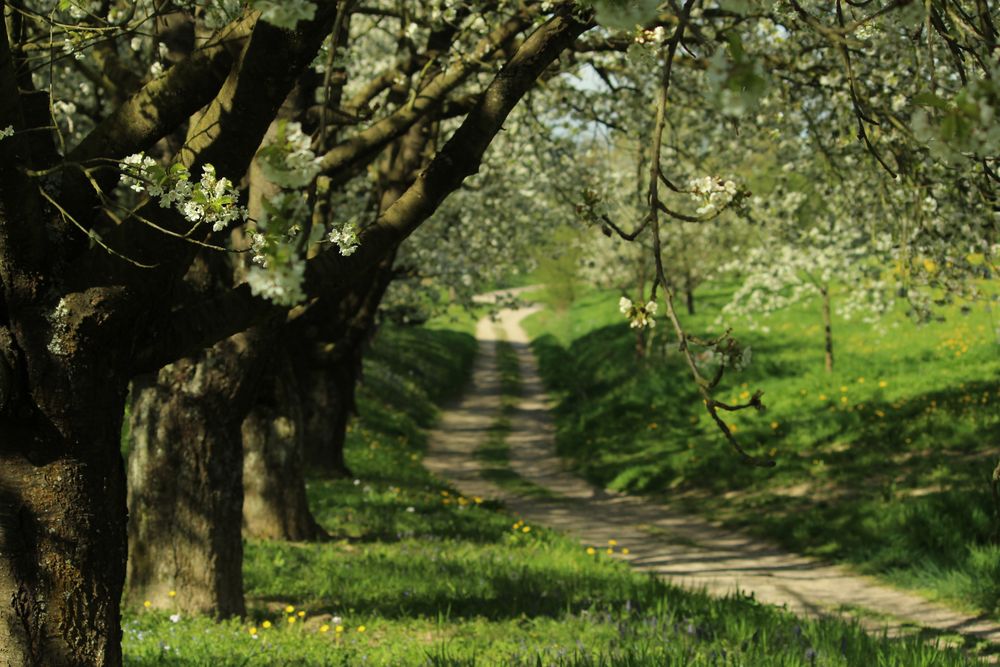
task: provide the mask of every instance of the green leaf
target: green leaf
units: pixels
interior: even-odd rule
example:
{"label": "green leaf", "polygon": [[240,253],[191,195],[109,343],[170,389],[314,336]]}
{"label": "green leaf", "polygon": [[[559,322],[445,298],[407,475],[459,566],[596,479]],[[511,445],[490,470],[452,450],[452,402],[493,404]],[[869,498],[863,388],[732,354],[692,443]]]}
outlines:
{"label": "green leaf", "polygon": [[922,92],[917,94],[913,98],[913,102],[918,105],[923,106],[929,106],[944,110],[948,110],[948,101],[933,93],[929,92]]}
{"label": "green leaf", "polygon": [[656,17],[659,4],[659,0],[594,0],[593,4],[596,10],[596,19],[598,23],[610,29],[617,30],[632,30],[637,26],[646,25]]}

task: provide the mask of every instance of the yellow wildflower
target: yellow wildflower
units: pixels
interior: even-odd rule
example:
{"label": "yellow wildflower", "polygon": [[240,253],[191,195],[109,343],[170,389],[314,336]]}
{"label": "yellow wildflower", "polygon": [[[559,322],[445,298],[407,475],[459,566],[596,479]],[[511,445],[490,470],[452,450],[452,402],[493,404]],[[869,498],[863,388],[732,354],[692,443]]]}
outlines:
{"label": "yellow wildflower", "polygon": [[363,633],[366,631],[366,627],[363,625],[359,626],[358,625],[357,632],[359,633]]}
{"label": "yellow wildflower", "polygon": [[295,616],[289,616],[287,619],[287,623],[290,624],[294,624],[296,621],[297,620]]}
{"label": "yellow wildflower", "polygon": [[880,380],[882,381],[879,381],[878,385],[880,388],[884,388],[888,386],[888,382],[884,380]]}
{"label": "yellow wildflower", "polygon": [[250,627],[248,631],[250,635],[256,635],[258,632],[257,628],[255,627]]}
{"label": "yellow wildflower", "polygon": [[613,539],[609,539],[608,541],[608,545],[612,546],[616,546],[618,544],[617,540]]}
{"label": "yellow wildflower", "polygon": [[147,600],[143,602],[143,606],[146,608],[150,608],[152,604],[151,601]]}
{"label": "yellow wildflower", "polygon": [[307,613],[303,610],[301,610],[297,612],[297,615],[301,618],[303,618],[306,614]]}
{"label": "yellow wildflower", "polygon": [[172,590],[168,592],[168,596],[171,597],[171,598],[176,596],[177,594],[175,590]]}
{"label": "yellow wildflower", "polygon": [[626,547],[622,548],[621,552],[623,555],[627,555],[630,553],[630,549]]}
{"label": "yellow wildflower", "polygon": [[770,426],[773,430],[777,430],[780,426],[779,422],[775,421],[770,422]]}
{"label": "yellow wildflower", "polygon": [[285,608],[285,612],[290,614],[294,612],[295,610],[294,606],[288,604]]}
{"label": "yellow wildflower", "polygon": [[329,631],[330,627],[328,624],[323,624],[319,629],[320,634],[321,633],[325,633]]}
{"label": "yellow wildflower", "polygon": [[523,533],[527,533],[531,531],[531,527],[529,526],[525,526],[521,529]]}
{"label": "yellow wildflower", "polygon": [[267,629],[272,627],[272,623],[268,620],[266,620],[261,624],[264,629]]}
{"label": "yellow wildflower", "polygon": [[587,547],[586,552],[589,555],[594,555],[596,552],[596,550],[592,547]]}
{"label": "yellow wildflower", "polygon": [[335,632],[337,633],[341,633],[344,631],[344,627],[341,625],[337,625],[335,628]]}

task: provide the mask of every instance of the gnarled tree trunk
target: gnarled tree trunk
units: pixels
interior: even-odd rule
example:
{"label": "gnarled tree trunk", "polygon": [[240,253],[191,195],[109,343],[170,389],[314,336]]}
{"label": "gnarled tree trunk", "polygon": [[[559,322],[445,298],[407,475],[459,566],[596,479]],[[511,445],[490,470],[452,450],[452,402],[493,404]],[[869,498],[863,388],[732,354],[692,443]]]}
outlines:
{"label": "gnarled tree trunk", "polygon": [[324,534],[311,513],[308,505],[302,461],[304,426],[301,404],[294,377],[287,363],[281,363],[270,376],[254,407],[242,424],[244,455],[243,533],[249,537],[298,541],[315,539]]}
{"label": "gnarled tree trunk", "polygon": [[223,616],[245,614],[242,584],[242,478],[243,462],[241,424],[251,405],[260,379],[263,356],[259,329],[221,341],[199,357],[180,360],[162,369],[155,377],[134,380],[131,425],[133,444],[129,463],[128,500],[130,510],[127,600],[134,605],[149,600],[153,606]]}
{"label": "gnarled tree trunk", "polygon": [[112,414],[92,416],[95,427],[87,432],[60,433],[39,414],[0,419],[0,666],[44,667],[81,664],[112,667],[121,664],[119,605],[125,564],[125,485],[123,465],[115,447],[115,425],[121,421]]}
{"label": "gnarled tree trunk", "polygon": [[77,341],[92,336],[98,323],[109,323],[110,298],[100,291],[66,295],[52,311],[34,310],[12,326],[7,326],[5,301],[0,295],[0,666],[57,667],[68,665],[115,667],[121,664],[121,631],[119,609],[125,569],[125,479],[119,444],[125,385],[119,356],[109,353],[97,359],[79,346]]}

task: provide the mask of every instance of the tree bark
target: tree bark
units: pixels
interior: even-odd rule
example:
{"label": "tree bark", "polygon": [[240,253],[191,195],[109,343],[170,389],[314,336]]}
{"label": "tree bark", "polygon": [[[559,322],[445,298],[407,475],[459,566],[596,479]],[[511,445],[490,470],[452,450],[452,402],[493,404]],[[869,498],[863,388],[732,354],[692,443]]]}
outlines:
{"label": "tree bark", "polygon": [[0,418],[0,665],[15,667],[57,667],[65,665],[116,667],[121,664],[119,604],[123,585],[125,558],[125,482],[122,462],[116,446],[121,417],[109,412],[94,414],[91,428],[62,433],[37,412]]}
{"label": "tree bark", "polygon": [[822,308],[824,327],[825,353],[825,369],[827,373],[832,373],[834,365],[834,356],[832,332],[831,303],[829,286],[825,286],[820,289],[822,300]]}
{"label": "tree bark", "polygon": [[164,368],[155,376],[133,382],[132,434],[133,444],[129,463],[128,502],[132,515],[129,525],[128,602],[135,605],[148,600],[153,606],[226,617],[245,614],[242,584],[242,477],[243,463],[241,425],[250,408],[260,379],[262,361],[260,330],[253,330],[218,343],[199,358],[186,358]]}
{"label": "tree bark", "polygon": [[121,664],[119,607],[124,580],[125,556],[125,474],[118,446],[125,389],[116,355],[102,357],[101,373],[95,373],[97,360],[80,351],[77,338],[92,335],[94,322],[103,320],[108,306],[98,292],[65,297],[53,311],[34,310],[15,323],[6,319],[9,301],[0,293],[0,598],[0,666],[57,667],[76,665],[115,667]]}
{"label": "tree bark", "polygon": [[294,378],[288,363],[280,365],[268,379],[267,391],[262,392],[253,408],[242,424],[244,455],[243,479],[244,485],[243,516],[243,533],[248,537],[297,541],[313,540],[325,534],[309,510],[303,471],[303,449],[304,427],[303,412]]}

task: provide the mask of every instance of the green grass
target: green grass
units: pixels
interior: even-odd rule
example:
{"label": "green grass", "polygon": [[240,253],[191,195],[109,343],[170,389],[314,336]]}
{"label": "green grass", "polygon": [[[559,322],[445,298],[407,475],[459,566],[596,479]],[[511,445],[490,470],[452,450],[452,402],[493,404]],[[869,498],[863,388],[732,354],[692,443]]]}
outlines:
{"label": "green grass", "polygon": [[900,640],[869,636],[853,624],[832,620],[806,621],[741,596],[720,600],[673,588],[599,552],[590,556],[583,546],[538,526],[528,526],[485,500],[464,498],[429,475],[421,465],[426,427],[434,421],[435,403],[449,399],[465,381],[475,344],[467,333],[425,328],[383,330],[367,365],[359,419],[348,436],[347,457],[357,480],[312,480],[308,491],[316,516],[334,538],[322,543],[249,542],[244,567],[249,617],[219,622],[204,617],[171,619],[169,612],[127,611],[125,629],[126,664],[135,667],[159,666],[480,665],[542,666],[653,665],[751,665],[763,667],[809,665],[968,665],[972,659],[915,638]]}
{"label": "green grass", "polygon": [[[594,483],[629,492],[653,494],[802,552],[841,561],[964,607],[996,615],[1000,609],[1000,548],[994,543],[999,523],[989,484],[1000,441],[1000,347],[996,340],[994,316],[979,303],[963,316],[957,307],[947,311],[947,320],[918,327],[897,314],[887,319],[882,332],[867,325],[834,320],[836,372],[824,373],[821,320],[816,302],[791,308],[762,321],[771,331],[765,335],[737,327],[737,337],[753,346],[754,362],[750,369],[730,377],[717,397],[736,403],[762,388],[768,412],[726,415],[744,445],[756,454],[776,458],[776,469],[753,469],[742,464],[711,424],[661,320],[648,357],[640,361],[635,356],[635,333],[616,310],[618,294],[590,291],[566,311],[546,310],[528,320],[543,376],[561,402],[557,410],[558,450]],[[698,293],[699,314],[682,318],[692,333],[708,333],[729,292],[712,287]]]}

